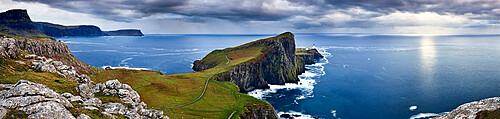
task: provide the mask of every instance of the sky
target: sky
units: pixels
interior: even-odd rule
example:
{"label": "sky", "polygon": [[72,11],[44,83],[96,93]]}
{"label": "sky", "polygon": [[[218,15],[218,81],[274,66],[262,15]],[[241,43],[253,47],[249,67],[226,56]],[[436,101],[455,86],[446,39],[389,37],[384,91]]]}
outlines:
{"label": "sky", "polygon": [[113,30],[125,28],[135,28],[140,29],[147,34],[276,34],[287,31],[298,33],[369,33],[392,34],[498,34],[500,30],[500,0],[0,0],[0,12],[12,9],[27,9],[32,21],[42,21],[65,25],[97,25],[103,30]]}

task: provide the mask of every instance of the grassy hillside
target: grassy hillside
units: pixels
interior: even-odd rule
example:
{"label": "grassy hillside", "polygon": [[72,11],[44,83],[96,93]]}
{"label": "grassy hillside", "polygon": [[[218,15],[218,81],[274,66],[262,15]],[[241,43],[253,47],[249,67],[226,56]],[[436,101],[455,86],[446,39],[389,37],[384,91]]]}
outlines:
{"label": "grassy hillside", "polygon": [[[193,100],[197,98],[202,91],[208,77],[220,70],[218,75],[225,72],[240,64],[262,56],[262,51],[267,48],[261,46],[257,47],[253,47],[237,50],[232,50],[224,49],[217,53],[210,54],[210,60],[219,64],[213,68],[198,72],[187,73],[167,75],[159,75],[158,72],[144,71],[118,70],[101,70],[91,66],[81,68],[87,68],[80,73],[90,74],[92,80],[96,83],[101,83],[110,80],[118,79],[120,82],[128,84],[141,95],[141,99],[149,106],[147,108],[160,109],[168,116],[175,119],[180,118],[201,118],[212,119],[227,118],[233,111],[237,112],[233,118],[238,118],[237,114],[244,114],[249,108],[257,106],[271,106],[269,103],[239,92],[236,85],[229,82],[222,82],[210,80],[205,94],[200,100],[192,104],[182,107],[170,109],[161,109],[164,107],[170,107],[180,105]],[[77,85],[75,81],[67,79],[55,74],[44,72],[35,72],[29,70],[30,62],[24,58],[12,59],[4,57],[0,59],[0,83],[15,83],[19,80],[23,79],[46,85],[50,88],[60,93],[69,92],[75,95],[78,95],[75,89]],[[63,57],[50,57],[75,66],[86,64],[71,56]],[[70,111],[76,115],[83,113],[96,118],[103,115],[95,111],[79,110],[73,107]],[[96,97],[100,98],[104,102],[120,102],[119,97],[103,96],[96,93]],[[225,65],[227,61],[225,55],[230,59],[229,63],[224,69],[219,70]],[[25,62],[28,65],[21,65],[15,61]],[[81,107],[81,105],[74,103],[75,107]],[[50,40],[46,42],[56,42]]]}
{"label": "grassy hillside", "polygon": [[[216,62],[220,62],[220,64],[213,68],[198,72],[187,73],[167,75],[159,75],[155,72],[141,71],[117,70],[107,70],[92,76],[92,79],[97,82],[104,82],[108,80],[117,79],[121,82],[129,84],[141,95],[141,100],[147,103],[149,108],[154,108],[169,107],[183,104],[191,101],[197,98],[202,91],[206,80],[209,76],[218,71],[227,62],[223,53],[226,53],[230,61],[229,65],[220,72],[221,73],[228,71],[237,65],[258,57],[263,54],[260,51],[265,47],[253,47],[247,49],[228,52],[222,52],[211,54],[211,59]],[[219,82],[214,80],[210,80],[205,96],[193,104],[182,107],[171,109],[162,109],[166,115],[172,118],[226,118],[234,111],[241,113],[247,110],[246,107],[250,107],[258,105],[269,105],[268,103],[245,94],[239,93],[236,85],[229,82]],[[233,116],[235,119],[237,116]]]}

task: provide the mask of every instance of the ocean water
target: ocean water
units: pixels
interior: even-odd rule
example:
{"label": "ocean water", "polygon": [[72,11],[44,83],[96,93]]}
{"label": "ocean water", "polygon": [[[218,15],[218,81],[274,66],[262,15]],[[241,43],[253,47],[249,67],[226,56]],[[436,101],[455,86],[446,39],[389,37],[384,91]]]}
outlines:
{"label": "ocean water", "polygon": [[[327,57],[318,60],[316,64],[307,66],[310,70],[298,77],[302,80],[298,84],[272,85],[270,89],[253,91],[248,94],[269,102],[273,105],[279,114],[287,113],[301,116],[296,118],[310,118],[315,117],[331,119],[393,119],[426,118],[448,112],[464,103],[490,97],[500,96],[500,35],[453,35],[431,36],[404,35],[362,34],[300,34],[295,34],[297,47],[306,47],[315,44],[319,51]],[[247,35],[157,35],[149,34],[143,37],[117,36],[91,37],[64,37],[56,39],[66,42],[72,50],[72,54],[86,63],[99,67],[105,66],[139,68],[145,68],[162,71],[166,74],[192,72],[191,64],[194,60],[199,59],[215,49],[235,46],[258,39],[272,36],[276,34]]]}

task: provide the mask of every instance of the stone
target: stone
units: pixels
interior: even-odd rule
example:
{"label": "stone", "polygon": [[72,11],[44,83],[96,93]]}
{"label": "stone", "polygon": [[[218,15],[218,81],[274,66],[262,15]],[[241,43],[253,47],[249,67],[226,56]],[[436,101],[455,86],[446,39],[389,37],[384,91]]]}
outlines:
{"label": "stone", "polygon": [[90,106],[100,107],[102,103],[102,101],[98,98],[91,98],[89,99],[84,101],[83,104],[83,105]]}
{"label": "stone", "polygon": [[67,99],[71,102],[80,102],[78,103],[83,102],[83,99],[80,97],[82,96],[73,96]]}
{"label": "stone", "polygon": [[8,111],[8,110],[3,107],[0,106],[0,119],[4,119],[4,118],[6,115]]}
{"label": "stone", "polygon": [[102,108],[104,111],[105,112],[112,114],[118,114],[123,115],[128,111],[127,108],[128,107],[126,107],[120,103],[104,103],[106,104],[102,104]]}
{"label": "stone", "polygon": [[70,93],[64,93],[60,95],[64,96],[65,98],[69,98],[74,96]]}
{"label": "stone", "polygon": [[91,117],[87,115],[83,114],[81,114],[75,119],[91,119]]}
{"label": "stone", "polygon": [[85,106],[82,108],[89,110],[100,110],[96,107],[92,106]]}
{"label": "stone", "polygon": [[94,93],[90,86],[90,84],[80,84],[77,88],[77,90],[83,98],[90,98],[94,97]]}
{"label": "stone", "polygon": [[47,101],[49,102],[43,102],[34,104],[24,107],[19,108],[17,109],[25,112],[30,115],[27,117],[29,118],[34,118],[38,119],[42,118],[65,119],[75,119],[69,111],[62,105],[58,103],[51,101]]}

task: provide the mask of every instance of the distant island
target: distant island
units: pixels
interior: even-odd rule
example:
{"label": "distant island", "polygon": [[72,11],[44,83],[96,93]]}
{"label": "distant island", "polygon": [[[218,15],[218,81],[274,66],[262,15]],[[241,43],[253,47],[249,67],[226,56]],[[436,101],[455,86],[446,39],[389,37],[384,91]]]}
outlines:
{"label": "distant island", "polygon": [[67,26],[46,22],[33,22],[28,15],[26,10],[20,9],[12,9],[14,10],[9,10],[0,14],[0,24],[2,24],[0,27],[0,32],[10,35],[33,38],[47,38],[54,37],[77,36],[145,36],[140,30],[136,29],[125,29],[113,31],[102,31],[99,27],[92,25],[85,25]]}

